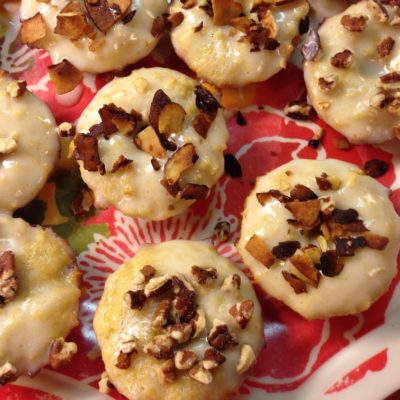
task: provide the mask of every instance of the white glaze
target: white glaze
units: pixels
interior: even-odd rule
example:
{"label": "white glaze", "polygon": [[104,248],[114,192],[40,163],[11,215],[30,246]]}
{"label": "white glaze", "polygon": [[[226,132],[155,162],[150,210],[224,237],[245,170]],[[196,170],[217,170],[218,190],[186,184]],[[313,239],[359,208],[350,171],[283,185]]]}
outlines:
{"label": "white glaze", "polygon": [[[377,92],[375,85],[379,77],[389,72],[400,70],[400,53],[399,26],[392,26],[388,23],[379,22],[372,14],[366,0],[351,6],[342,13],[324,21],[318,32],[320,36],[322,51],[315,61],[304,62],[304,75],[310,100],[318,115],[334,128],[343,134],[353,143],[379,143],[387,141],[394,137],[393,128],[400,124],[400,115],[391,114],[384,110],[374,108],[369,105],[370,98]],[[350,32],[343,27],[340,21],[343,15],[363,15],[369,17],[363,32]],[[332,66],[330,62],[332,56],[346,49],[352,51],[354,57],[352,65],[345,69],[339,69]],[[390,36],[395,40],[395,45],[389,56],[379,60],[376,46],[384,39]],[[318,86],[318,78],[335,74],[337,78],[337,87],[326,93],[322,92]],[[389,11],[393,11],[391,7],[387,7]],[[327,102],[331,104],[325,108]]]}
{"label": "white glaze", "polygon": [[61,337],[66,337],[70,331],[78,322],[78,302],[80,294],[78,287],[78,276],[72,252],[65,242],[50,230],[39,227],[32,227],[21,219],[17,219],[4,215],[0,215],[0,254],[7,250],[13,251],[15,255],[16,274],[19,287],[16,296],[8,303],[0,309],[0,365],[9,362],[15,366],[18,374],[24,373],[35,374],[42,367],[49,363],[49,351],[52,340]]}
{"label": "white glaze", "polygon": [[[352,314],[365,310],[386,291],[397,270],[396,258],[398,253],[400,241],[400,220],[388,198],[388,190],[372,178],[365,176],[355,165],[331,159],[326,161],[303,160],[295,160],[284,165],[259,178],[255,188],[246,201],[238,250],[245,263],[251,270],[255,279],[267,293],[281,301],[308,319],[323,318],[330,316]],[[281,241],[296,240],[305,245],[305,239],[297,229],[289,229],[288,219],[294,217],[278,200],[272,199],[263,208],[256,198],[256,193],[276,189],[280,190],[282,182],[288,183],[291,187],[299,183],[308,187],[319,196],[329,196],[334,199],[337,208],[344,209],[355,208],[366,226],[372,232],[389,238],[390,242],[384,251],[379,251],[368,248],[358,249],[354,257],[346,257],[343,271],[334,278],[322,277],[318,289],[308,286],[308,293],[296,294],[282,276],[281,271],[288,269],[288,261],[276,262],[269,270],[254,258],[244,249],[248,241],[254,233],[261,237],[270,249]],[[315,180],[315,176],[320,176],[323,172],[341,179],[342,187],[336,191],[320,191]],[[285,171],[291,171],[292,175],[286,176]],[[288,194],[290,189],[281,192]]]}
{"label": "white glaze", "polygon": [[[194,90],[196,82],[184,75],[175,71],[159,68],[135,70],[131,75],[125,78],[117,78],[102,88],[82,114],[77,125],[78,132],[88,132],[89,128],[100,121],[98,110],[104,105],[112,102],[128,111],[134,109],[142,114],[143,118],[147,122],[150,107],[154,94],[159,89],[163,89],[171,100],[181,105],[187,113],[182,132],[171,136],[179,146],[190,142],[195,146],[199,159],[191,169],[185,172],[181,179],[182,184],[187,183],[205,184],[209,187],[213,186],[222,174],[224,166],[223,154],[226,144],[228,133],[222,111],[220,111],[211,126],[205,140],[190,126],[197,113]],[[107,172],[111,170],[113,164],[121,154],[133,161],[132,166],[112,174],[109,173],[103,176],[96,172],[87,172],[79,161],[82,178],[94,192],[96,206],[102,208],[114,205],[128,215],[158,220],[165,219],[180,213],[189,207],[193,202],[172,197],[160,183],[164,176],[162,169],[155,172],[151,164],[151,156],[137,148],[132,138],[116,132],[108,141],[99,137],[99,153]],[[161,165],[164,165],[171,153],[159,160]]]}
{"label": "white glaze", "polygon": [[5,76],[0,79],[0,138],[13,138],[17,143],[17,149],[9,154],[0,154],[0,185],[1,189],[0,206],[0,211],[13,211],[23,206],[36,196],[44,185],[59,155],[60,147],[54,119],[48,107],[31,93],[26,90],[23,96],[16,98],[10,96],[6,91],[7,85],[12,81],[10,77]]}
{"label": "white glaze", "polygon": [[[180,11],[184,14],[184,21],[171,32],[171,40],[177,54],[202,78],[218,86],[224,86],[228,85],[241,86],[248,83],[266,80],[287,66],[287,61],[293,50],[292,40],[299,34],[299,21],[308,15],[309,7],[307,1],[301,0],[272,9],[278,28],[277,39],[281,46],[274,51],[262,50],[258,52],[250,52],[251,44],[245,42],[239,43],[238,40],[244,35],[229,26],[215,26],[211,18],[202,10],[196,7],[184,11],[180,0],[175,0],[171,8],[171,14]],[[257,20],[256,14],[250,12],[253,2],[249,0],[239,0],[246,15]],[[203,28],[198,32],[194,32],[194,28],[198,25],[203,21]],[[199,6],[204,2],[198,1]]]}
{"label": "white glaze", "polygon": [[[105,290],[94,319],[94,327],[108,374],[113,383],[121,393],[130,399],[152,400],[158,398],[169,400],[179,400],[222,399],[224,395],[237,389],[243,377],[237,374],[235,369],[239,359],[242,345],[247,344],[251,346],[257,356],[263,345],[263,327],[260,307],[253,288],[246,276],[227,259],[217,254],[214,248],[206,243],[191,241],[169,241],[161,244],[143,247],[132,260],[125,263],[107,279]],[[193,351],[201,357],[209,346],[206,339],[207,332],[212,328],[212,322],[216,318],[226,323],[231,333],[236,335],[240,345],[230,348],[222,353],[226,356],[226,361],[213,373],[214,377],[213,384],[203,385],[184,375],[172,384],[159,385],[154,369],[162,363],[145,354],[140,349],[138,354],[133,356],[131,367],[125,371],[115,367],[116,348],[123,326],[129,326],[131,333],[135,334],[139,347],[150,340],[154,335],[150,324],[154,305],[146,305],[142,311],[129,311],[124,303],[124,295],[128,290],[132,290],[132,283],[136,274],[145,265],[151,265],[157,270],[156,276],[164,274],[180,274],[194,286],[197,294],[196,298],[200,308],[206,312],[207,330],[183,348]],[[254,301],[254,314],[246,328],[241,330],[229,315],[229,309],[238,302],[249,299]],[[211,266],[217,269],[219,277],[208,286],[199,286],[190,272],[192,265],[207,267]],[[235,273],[241,277],[241,291],[228,292],[221,291],[220,288],[225,278]]]}
{"label": "white glaze", "polygon": [[166,0],[133,0],[131,9],[137,11],[131,22],[125,24],[118,22],[105,35],[98,31],[97,37],[105,39],[105,43],[94,52],[88,50],[90,42],[86,37],[74,42],[66,37],[53,33],[57,22],[56,16],[70,0],[51,0],[50,4],[35,0],[21,0],[20,16],[22,20],[28,19],[40,11],[44,19],[47,27],[47,36],[38,44],[50,53],[53,63],[61,62],[65,58],[81,71],[97,73],[120,69],[145,57],[154,49],[159,39],[152,36],[151,29],[154,18],[166,12],[168,6]]}

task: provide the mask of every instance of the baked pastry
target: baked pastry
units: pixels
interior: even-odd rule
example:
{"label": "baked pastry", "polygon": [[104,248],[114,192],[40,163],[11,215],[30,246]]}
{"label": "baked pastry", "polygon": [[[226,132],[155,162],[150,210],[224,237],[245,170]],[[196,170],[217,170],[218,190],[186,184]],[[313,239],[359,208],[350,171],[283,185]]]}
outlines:
{"label": "baked pastry", "polygon": [[2,126],[0,132],[0,159],[1,163],[0,174],[1,193],[0,200],[0,211],[13,211],[25,205],[37,195],[44,185],[59,155],[60,146],[54,119],[49,109],[45,104],[26,89],[26,82],[21,80],[15,80],[0,70],[0,120]]}
{"label": "baked pastry", "polygon": [[31,226],[21,219],[17,219],[1,214],[0,219],[0,328],[1,335],[0,346],[0,385],[3,385],[25,372],[32,376],[49,363],[56,368],[70,359],[77,350],[76,343],[65,343],[65,338],[78,323],[78,310],[80,293],[79,286],[79,273],[75,264],[75,257],[66,243],[49,229]]}
{"label": "baked pastry", "polygon": [[162,220],[180,213],[186,209],[197,199],[205,199],[223,172],[224,166],[223,152],[225,148],[228,134],[225,121],[218,102],[208,90],[183,74],[164,68],[138,69],[128,77],[115,79],[100,90],[80,117],[77,126],[78,134],[75,138],[75,158],[79,160],[82,178],[95,194],[95,206],[102,208],[114,205],[125,214],[155,220]]}
{"label": "baked pastry", "polygon": [[371,177],[364,175],[362,171],[354,165],[333,159],[323,161],[307,160],[294,160],[270,172],[257,180],[256,187],[246,200],[238,249],[242,258],[251,271],[255,280],[270,295],[280,300],[307,319],[325,318],[333,316],[352,314],[364,311],[387,290],[397,270],[396,260],[400,243],[400,221],[388,197],[388,190]]}
{"label": "baked pastry", "polygon": [[111,1],[105,0],[94,1],[86,0],[55,0],[51,2],[36,0],[21,0],[20,17],[22,21],[21,37],[23,42],[31,46],[42,48],[48,51],[54,64],[60,63],[66,58],[77,70],[98,73],[114,70],[118,70],[143,58],[151,52],[163,34],[156,28],[158,23],[162,20],[162,14],[167,12],[168,5],[166,0],[115,0]]}
{"label": "baked pastry", "polygon": [[325,20],[318,30],[312,29],[303,47],[304,65],[304,75],[310,101],[320,117],[354,143],[382,143],[400,135],[400,76],[398,60],[400,53],[399,29],[400,17],[396,7],[373,0],[368,0],[352,5],[340,14]]}
{"label": "baked pastry", "polygon": [[253,289],[245,275],[228,260],[217,254],[214,248],[206,243],[191,241],[171,241],[156,245],[145,246],[132,259],[123,265],[107,279],[105,290],[95,315],[94,328],[100,346],[108,377],[119,392],[129,399],[153,400],[160,398],[167,400],[223,399],[237,390],[245,375],[252,367],[263,344],[263,326],[260,307]]}
{"label": "baked pastry", "polygon": [[171,39],[175,51],[198,76],[218,86],[241,86],[246,84],[266,80],[287,66],[288,59],[292,53],[299,35],[299,27],[301,20],[306,18],[309,8],[307,1],[303,0],[292,1],[287,4],[271,4],[274,2],[266,2],[249,0],[199,1],[187,1],[174,0],[171,6],[171,13],[183,12],[184,17],[182,23],[171,30]]}

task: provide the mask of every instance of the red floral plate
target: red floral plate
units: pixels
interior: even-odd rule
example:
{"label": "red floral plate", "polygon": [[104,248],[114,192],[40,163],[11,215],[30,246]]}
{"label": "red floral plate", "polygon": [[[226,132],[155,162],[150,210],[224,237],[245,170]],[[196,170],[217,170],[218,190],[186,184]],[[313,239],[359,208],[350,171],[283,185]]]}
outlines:
{"label": "red floral plate", "polygon": [[[59,162],[58,169],[37,198],[22,214],[34,219],[34,222],[52,226],[55,231],[67,239],[77,253],[79,265],[83,273],[83,292],[80,315],[81,325],[72,332],[69,339],[79,343],[79,353],[68,366],[57,371],[45,367],[34,379],[24,377],[0,389],[0,399],[35,399],[39,400],[74,399],[97,400],[110,398],[123,399],[118,393],[102,394],[97,391],[98,380],[104,369],[92,326],[93,316],[107,276],[123,262],[133,256],[141,245],[174,239],[212,240],[220,253],[244,268],[234,245],[239,236],[241,213],[245,199],[252,189],[255,178],[293,159],[314,159],[335,158],[361,165],[373,158],[385,160],[390,168],[379,181],[392,189],[391,200],[400,212],[400,147],[398,142],[377,146],[356,146],[346,151],[336,149],[332,140],[341,136],[317,118],[304,123],[286,118],[282,111],[285,104],[298,96],[304,88],[301,70],[291,64],[288,69],[266,82],[249,86],[239,90],[227,89],[222,92],[222,103],[228,110],[227,117],[230,136],[227,152],[234,154],[241,164],[243,176],[237,179],[224,175],[206,202],[198,203],[183,215],[161,222],[152,222],[126,217],[114,208],[102,211],[83,221],[75,219],[69,208],[70,202],[79,189],[81,183],[72,162],[64,158]],[[353,399],[374,400],[383,398],[399,388],[400,346],[400,287],[398,274],[387,293],[367,311],[357,315],[310,322],[305,320],[278,301],[270,298],[260,289],[256,288],[263,310],[266,347],[262,352],[252,375],[246,379],[237,398],[249,399],[332,400]],[[46,53],[18,45],[19,22],[15,17],[4,39],[1,54],[1,67],[28,81],[28,86],[51,107],[59,123],[65,121],[75,121],[99,88],[112,79],[112,75],[93,76],[86,75],[83,83],[71,93],[63,96],[56,96],[47,74],[47,66],[51,63]],[[164,65],[191,74],[174,55],[166,39],[152,55],[134,67]],[[221,220],[229,221],[233,234],[227,243],[219,243],[213,236],[214,225]],[[309,141],[321,126],[326,132],[321,145],[317,150],[309,146]],[[237,109],[241,109],[244,119],[237,118]]]}

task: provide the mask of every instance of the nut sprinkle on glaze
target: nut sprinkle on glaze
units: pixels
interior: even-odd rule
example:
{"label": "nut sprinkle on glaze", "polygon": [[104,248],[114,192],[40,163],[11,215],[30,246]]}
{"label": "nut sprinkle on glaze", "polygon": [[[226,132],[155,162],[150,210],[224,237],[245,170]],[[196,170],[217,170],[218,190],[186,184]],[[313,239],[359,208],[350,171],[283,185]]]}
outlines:
{"label": "nut sprinkle on glaze", "polygon": [[[278,168],[258,179],[255,189],[246,201],[238,250],[240,254],[260,285],[271,295],[282,301],[303,316],[309,319],[351,314],[365,310],[386,291],[395,273],[400,234],[398,218],[389,199],[387,190],[357,167],[338,160],[315,161],[307,160],[295,160]],[[276,190],[284,177],[288,187],[284,190]],[[373,207],[368,200],[371,195],[377,200]],[[239,314],[236,306],[235,312]]]}
{"label": "nut sprinkle on glaze", "polygon": [[[232,263],[216,253],[215,249],[205,243],[189,241],[173,241],[142,248],[131,261],[127,262],[108,278],[105,290],[95,317],[94,326],[109,377],[119,392],[129,399],[142,398],[144,393],[156,384],[158,392],[166,398],[183,399],[190,394],[191,398],[199,400],[210,394],[219,398],[236,390],[242,381],[245,373],[251,369],[263,344],[263,333],[260,306],[249,281]],[[125,293],[142,290],[147,295],[141,309],[133,309],[124,301]],[[144,265],[152,270],[152,277],[144,282],[142,270]],[[112,335],[107,327],[110,316],[116,329]],[[175,254],[183,255],[171,264],[168,260]],[[124,343],[134,342],[134,352],[131,346],[126,347]]]}

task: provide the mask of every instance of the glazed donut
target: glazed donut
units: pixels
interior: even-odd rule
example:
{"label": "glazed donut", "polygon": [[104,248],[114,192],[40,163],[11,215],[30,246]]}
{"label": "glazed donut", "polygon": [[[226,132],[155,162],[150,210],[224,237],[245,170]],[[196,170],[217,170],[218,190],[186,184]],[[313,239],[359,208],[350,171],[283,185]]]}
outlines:
{"label": "glazed donut", "polygon": [[294,160],[272,171],[258,179],[254,190],[246,200],[238,249],[242,258],[253,274],[255,280],[270,295],[280,300],[307,319],[326,318],[333,316],[353,314],[364,311],[387,290],[397,271],[396,259],[398,254],[400,241],[400,221],[388,197],[388,190],[371,177],[364,175],[355,165],[332,159],[326,161],[304,160]]}
{"label": "glazed donut", "polygon": [[127,77],[115,79],[100,90],[78,120],[77,128],[78,134],[74,141],[76,147],[75,156],[79,161],[82,178],[94,193],[96,207],[103,208],[114,205],[125,214],[154,220],[162,220],[178,214],[186,209],[197,199],[204,199],[223,172],[224,166],[223,152],[225,148],[228,134],[225,121],[217,101],[210,92],[183,74],[168,69],[152,68],[137,70]]}
{"label": "glazed donut", "polygon": [[250,83],[266,80],[287,66],[288,59],[294,50],[295,42],[299,35],[299,25],[301,20],[306,18],[309,8],[307,1],[303,0],[293,1],[286,4],[267,5],[263,2],[246,0],[236,1],[232,0],[216,1],[209,2],[200,0],[191,7],[192,2],[176,0],[171,5],[171,13],[183,12],[184,17],[182,23],[171,31],[171,38],[173,46],[176,52],[198,76],[218,86],[240,86]]}
{"label": "glazed donut", "polygon": [[25,205],[36,196],[44,185],[57,160],[60,150],[60,145],[54,118],[46,105],[27,90],[25,81],[16,81],[4,73],[0,72],[0,119],[2,126],[0,130],[0,182],[2,195],[0,199],[0,211],[13,211]]}
{"label": "glazed donut", "polygon": [[304,75],[310,101],[319,116],[335,129],[344,135],[353,143],[381,143],[400,135],[400,47],[399,34],[400,16],[396,8],[374,0],[360,2],[351,6],[342,13],[326,20],[317,31],[311,30],[303,48],[303,54],[305,58]]}
{"label": "glazed donut", "polygon": [[57,367],[70,359],[77,350],[76,344],[65,342],[65,338],[78,323],[78,312],[80,292],[79,287],[79,273],[75,264],[75,257],[68,245],[50,230],[31,226],[21,219],[17,219],[4,215],[0,215],[0,329],[1,333],[0,348],[0,386],[24,373],[34,375],[44,366],[50,363],[53,367]]}
{"label": "glazed donut", "polygon": [[260,306],[248,278],[228,260],[217,254],[214,248],[206,243],[191,241],[171,241],[160,244],[145,246],[129,261],[124,264],[107,279],[105,290],[95,315],[94,327],[109,378],[118,391],[129,399],[154,400],[160,398],[167,400],[223,399],[237,391],[245,375],[254,364],[257,356],[263,345],[263,326]]}
{"label": "glazed donut", "polygon": [[84,0],[54,0],[50,2],[37,0],[21,0],[20,16],[22,21],[22,38],[24,42],[32,46],[42,48],[48,51],[54,64],[61,63],[65,58],[79,70],[94,73],[100,73],[113,70],[118,70],[147,56],[154,48],[162,35],[154,31],[153,25],[155,20],[167,12],[168,5],[166,0],[117,0],[113,1],[103,0],[96,1]]}

